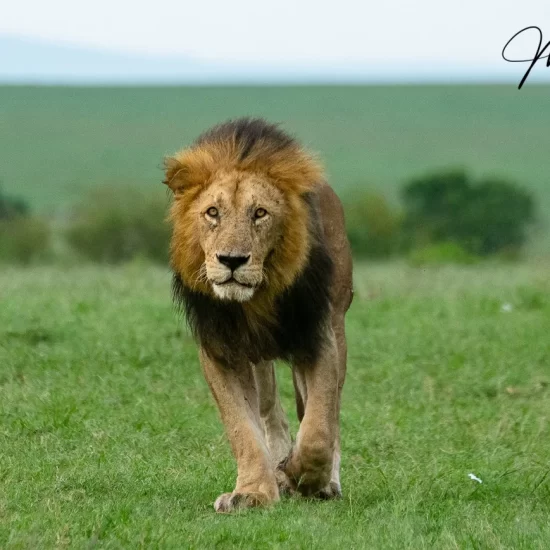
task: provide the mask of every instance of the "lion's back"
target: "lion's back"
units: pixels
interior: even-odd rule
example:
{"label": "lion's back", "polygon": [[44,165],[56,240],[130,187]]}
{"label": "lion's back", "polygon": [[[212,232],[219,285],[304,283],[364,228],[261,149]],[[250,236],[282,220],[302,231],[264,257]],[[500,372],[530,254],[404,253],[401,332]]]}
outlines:
{"label": "lion's back", "polygon": [[334,308],[338,311],[344,313],[349,308],[353,296],[352,263],[351,250],[346,231],[343,206],[338,196],[328,183],[322,182],[318,187],[318,191],[321,221],[326,245],[334,265],[333,284],[332,295]]}

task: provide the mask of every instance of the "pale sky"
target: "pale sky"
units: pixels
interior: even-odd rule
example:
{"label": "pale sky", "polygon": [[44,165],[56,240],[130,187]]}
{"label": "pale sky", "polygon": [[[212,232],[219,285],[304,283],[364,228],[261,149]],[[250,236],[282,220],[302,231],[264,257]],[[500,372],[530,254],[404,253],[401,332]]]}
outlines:
{"label": "pale sky", "polygon": [[[204,59],[227,61],[349,63],[386,61],[445,62],[471,65],[493,63],[501,64],[501,50],[507,40],[524,26],[537,25],[545,32],[545,43],[550,39],[550,0],[432,0],[366,1],[340,0],[329,2],[318,0],[237,0],[215,1],[156,0],[142,5],[138,0],[97,0],[86,2],[75,0],[6,1],[1,4],[0,32],[54,40],[124,52],[186,55]],[[519,55],[533,51],[535,37],[531,37]],[[518,40],[517,51],[521,50]]]}

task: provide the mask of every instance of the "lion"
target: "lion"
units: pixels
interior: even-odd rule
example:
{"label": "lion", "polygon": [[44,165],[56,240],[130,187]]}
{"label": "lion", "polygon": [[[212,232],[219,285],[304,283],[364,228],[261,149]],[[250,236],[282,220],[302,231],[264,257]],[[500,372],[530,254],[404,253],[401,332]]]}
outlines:
{"label": "lion", "polygon": [[[199,358],[206,381],[217,404],[238,467],[235,489],[216,498],[214,510],[224,513],[248,507],[269,505],[279,500],[281,494],[288,491],[321,498],[341,497],[339,411],[346,369],[345,315],[352,301],[352,264],[341,202],[325,180],[320,163],[280,127],[260,119],[244,118],[223,123],[203,133],[191,146],[165,159],[165,181],[174,194],[169,217],[173,228],[170,248],[174,300],[183,310],[199,347]],[[300,426],[294,444],[290,438],[288,422],[278,395],[274,367],[277,358],[291,364]]]}

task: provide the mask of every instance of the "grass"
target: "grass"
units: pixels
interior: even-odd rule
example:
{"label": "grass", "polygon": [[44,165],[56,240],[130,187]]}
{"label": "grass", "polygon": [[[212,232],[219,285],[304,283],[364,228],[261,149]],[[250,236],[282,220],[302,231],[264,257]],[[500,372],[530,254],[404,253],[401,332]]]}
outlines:
{"label": "grass", "polygon": [[187,144],[209,126],[230,117],[258,115],[280,122],[312,148],[319,151],[326,162],[330,180],[341,194],[351,193],[358,188],[367,186],[381,189],[394,195],[404,180],[428,170],[455,165],[469,167],[476,176],[496,174],[516,179],[536,192],[546,220],[550,220],[550,188],[548,180],[546,141],[550,120],[550,110],[547,105],[550,87],[530,85],[520,91],[513,85],[471,86],[356,86],[105,88],[0,87],[0,145],[0,178],[7,191],[24,196],[36,207],[48,211],[73,203],[90,186],[119,182],[161,188],[161,158]]}
{"label": "grass", "polygon": [[[0,548],[434,548],[547,548],[550,537],[550,373],[550,264],[448,268],[425,270],[408,268],[400,264],[356,267],[357,295],[348,318],[349,370],[343,400],[343,500],[332,503],[287,498],[270,510],[252,510],[233,516],[216,516],[211,505],[218,494],[231,489],[236,471],[218,416],[198,364],[195,346],[172,312],[168,271],[136,263],[121,268],[38,268],[33,270],[3,269],[0,278]],[[294,416],[289,370],[282,365],[278,371],[285,408]],[[483,485],[469,479],[469,472],[481,477]]]}

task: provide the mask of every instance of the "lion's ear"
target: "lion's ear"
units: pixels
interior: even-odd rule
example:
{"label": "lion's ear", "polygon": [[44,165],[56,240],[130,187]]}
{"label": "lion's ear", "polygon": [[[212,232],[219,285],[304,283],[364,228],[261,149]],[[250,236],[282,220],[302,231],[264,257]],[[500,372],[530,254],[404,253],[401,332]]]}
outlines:
{"label": "lion's ear", "polygon": [[173,157],[164,157],[164,164],[165,178],[163,181],[174,193],[174,194],[182,192],[185,186],[184,173],[184,165],[177,159]]}
{"label": "lion's ear", "polygon": [[199,147],[193,147],[181,151],[172,156],[166,157],[164,161],[165,177],[164,182],[176,195],[194,187],[202,187],[209,181],[217,166],[219,166],[219,162],[211,152],[207,149]]}

